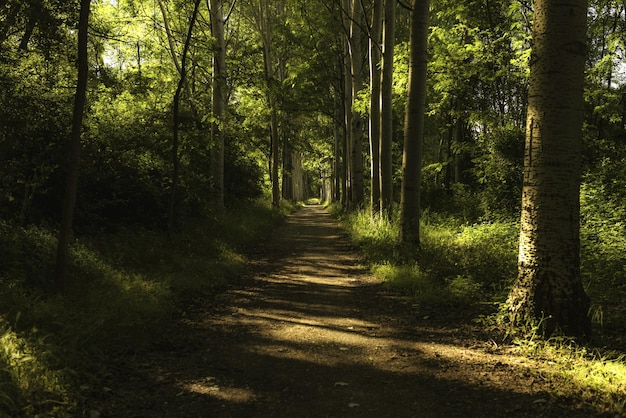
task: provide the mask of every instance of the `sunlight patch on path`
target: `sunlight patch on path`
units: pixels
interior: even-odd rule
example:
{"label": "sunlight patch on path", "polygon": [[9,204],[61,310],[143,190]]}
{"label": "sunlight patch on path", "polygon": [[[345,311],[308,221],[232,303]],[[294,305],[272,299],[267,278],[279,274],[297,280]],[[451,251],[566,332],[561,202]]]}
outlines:
{"label": "sunlight patch on path", "polygon": [[254,401],[257,397],[254,392],[246,388],[223,387],[216,384],[210,377],[201,381],[190,382],[182,384],[182,389],[186,391],[202,395],[207,395],[226,401],[236,403],[248,403]]}

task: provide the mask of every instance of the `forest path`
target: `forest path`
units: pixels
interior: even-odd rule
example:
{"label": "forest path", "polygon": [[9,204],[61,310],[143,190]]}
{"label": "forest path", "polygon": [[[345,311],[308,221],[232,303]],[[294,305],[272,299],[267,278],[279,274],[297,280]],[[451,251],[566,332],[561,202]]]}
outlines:
{"label": "forest path", "polygon": [[522,372],[526,366],[517,358],[498,351],[498,347],[474,337],[472,326],[445,322],[418,311],[410,299],[388,290],[368,274],[345,233],[321,206],[309,205],[292,215],[266,242],[260,243],[250,267],[251,274],[229,289],[212,297],[200,298],[172,324],[164,327],[162,337],[149,351],[129,360],[111,378],[110,391],[98,415],[116,417],[395,417],[493,417],[584,416],[588,414],[565,402],[546,397],[531,374]]}

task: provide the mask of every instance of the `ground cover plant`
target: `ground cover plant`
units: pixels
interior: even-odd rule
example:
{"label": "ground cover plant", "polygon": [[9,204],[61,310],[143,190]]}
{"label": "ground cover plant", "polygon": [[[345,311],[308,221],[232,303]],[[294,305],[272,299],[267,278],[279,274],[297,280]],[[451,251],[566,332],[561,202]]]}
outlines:
{"label": "ground cover plant", "polygon": [[105,389],[97,383],[107,372],[108,363],[117,355],[128,355],[138,352],[152,341],[162,322],[170,318],[188,296],[215,291],[243,273],[246,261],[244,253],[269,231],[290,210],[286,204],[282,211],[274,210],[259,201],[232,210],[226,216],[191,223],[170,240],[164,232],[123,229],[118,232],[78,239],[72,249],[71,280],[65,295],[45,291],[54,260],[55,236],[45,228],[19,227],[5,223],[1,224],[0,246],[4,255],[0,269],[0,416],[83,416],[83,399]]}

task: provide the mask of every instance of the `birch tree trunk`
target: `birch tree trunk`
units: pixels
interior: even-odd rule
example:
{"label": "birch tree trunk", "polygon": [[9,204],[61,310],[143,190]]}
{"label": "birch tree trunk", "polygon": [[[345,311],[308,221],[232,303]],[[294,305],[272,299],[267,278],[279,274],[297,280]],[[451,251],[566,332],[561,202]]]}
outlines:
{"label": "birch tree trunk", "polygon": [[584,338],[590,335],[590,321],[588,316],[589,300],[583,288],[580,270],[579,209],[579,191],[581,171],[581,147],[583,112],[584,69],[586,56],[586,28],[587,0],[574,0],[563,2],[552,0],[537,0],[535,4],[530,83],[529,87],[520,238],[518,263],[519,274],[507,301],[510,322],[515,326],[539,326],[543,334],[547,336],[559,331],[571,336]]}
{"label": "birch tree trunk", "polygon": [[420,192],[426,93],[427,69],[427,46],[429,23],[429,0],[412,0],[412,6],[410,32],[410,50],[407,101],[404,125],[404,144],[402,169],[403,173],[401,195],[400,241],[413,244],[419,247],[420,241]]}
{"label": "birch tree trunk", "polygon": [[343,100],[344,119],[343,155],[344,163],[344,194],[342,198],[343,207],[352,207],[352,179],[353,170],[352,167],[353,162],[352,155],[352,122],[353,112],[352,114],[353,93],[350,56],[350,20],[351,0],[343,0],[344,14],[344,28],[346,35],[344,45],[343,77],[344,83],[343,87],[344,101]]}
{"label": "birch tree trunk", "polygon": [[267,99],[270,112],[270,126],[269,126],[271,145],[270,172],[272,195],[272,205],[277,208],[280,204],[281,194],[279,173],[280,161],[280,142],[279,133],[278,106],[276,94],[276,85],[277,79],[274,68],[274,58],[272,40],[272,29],[270,7],[269,0],[259,0],[258,9],[254,12],[258,30],[261,38],[263,49],[264,69],[267,86]]}

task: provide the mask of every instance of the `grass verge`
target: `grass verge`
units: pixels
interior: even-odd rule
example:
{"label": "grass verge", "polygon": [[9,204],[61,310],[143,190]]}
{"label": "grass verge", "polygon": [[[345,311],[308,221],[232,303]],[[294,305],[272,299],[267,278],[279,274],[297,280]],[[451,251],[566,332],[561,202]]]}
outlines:
{"label": "grass verge", "polygon": [[231,210],[221,218],[200,220],[184,228],[171,240],[163,233],[151,231],[122,230],[117,233],[81,239],[73,244],[67,292],[61,296],[48,292],[54,261],[56,239],[51,231],[34,227],[22,228],[0,222],[0,250],[3,256],[0,262],[0,417],[70,417],[90,415],[81,401],[106,371],[106,361],[110,356],[139,351],[157,334],[161,323],[173,314],[180,299],[192,294],[209,292],[243,273],[246,264],[245,251],[278,223],[291,208],[277,211],[259,202]]}
{"label": "grass verge", "polygon": [[[371,217],[367,211],[343,212],[338,207],[331,207],[331,212],[338,216],[364,254],[374,275],[385,281],[389,286],[408,292],[419,306],[442,313],[456,312],[458,317],[473,319],[484,326],[496,324],[498,309],[505,300],[517,272],[517,241],[519,230],[517,222],[492,222],[469,224],[453,218],[426,214],[422,219],[421,253],[398,245],[398,214],[393,214],[390,220]],[[607,416],[626,416],[626,340],[622,332],[626,327],[626,316],[623,301],[626,296],[626,256],[623,250],[626,246],[626,224],[623,210],[607,207],[600,197],[583,188],[583,224],[581,236],[582,246],[582,272],[592,303],[591,313],[596,336],[591,345],[584,347],[559,339],[544,340],[530,336],[524,340],[514,340],[514,351],[519,355],[537,360],[546,367],[537,371],[539,378],[553,382],[552,393],[555,397],[566,395],[579,399]]]}

